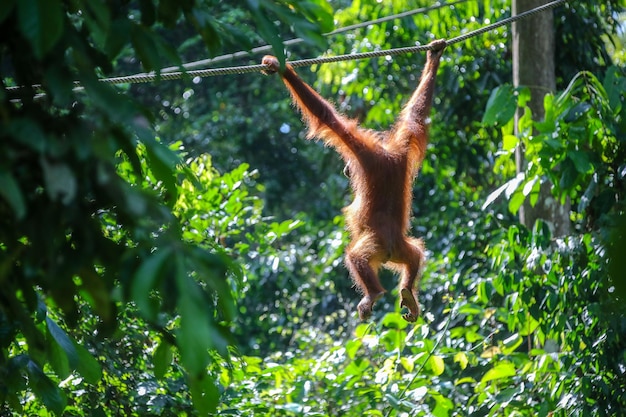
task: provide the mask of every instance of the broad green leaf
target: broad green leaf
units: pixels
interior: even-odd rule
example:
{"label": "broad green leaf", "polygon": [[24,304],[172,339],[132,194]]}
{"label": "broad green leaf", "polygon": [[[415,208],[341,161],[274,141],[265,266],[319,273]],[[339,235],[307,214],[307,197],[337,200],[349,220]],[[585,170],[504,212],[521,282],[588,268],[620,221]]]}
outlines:
{"label": "broad green leaf", "polygon": [[531,179],[532,180],[527,181],[522,190],[523,195],[529,198],[530,205],[534,207],[538,199],[541,185],[540,177],[536,176]]}
{"label": "broad green leaf", "polygon": [[465,352],[457,352],[454,356],[454,362],[458,363],[461,368],[461,369],[465,369],[467,367],[468,363],[468,358]]}
{"label": "broad green leaf", "polygon": [[79,77],[81,83],[85,89],[91,102],[110,117],[114,121],[123,124],[128,124],[132,126],[133,117],[140,113],[138,107],[129,98],[119,95],[115,89],[111,86],[99,81],[92,72],[88,71],[81,71]]}
{"label": "broad green leaf", "polygon": [[69,337],[53,320],[46,316],[46,322],[47,328],[50,334],[56,342],[62,349],[65,353],[68,359],[70,365],[73,369],[76,368],[79,359],[78,354],[74,346],[74,343]]}
{"label": "broad green leaf", "polygon": [[89,383],[95,385],[102,379],[102,368],[100,364],[85,347],[82,346],[77,343],[74,343],[74,347],[78,355],[78,363],[76,367],[77,372]]}
{"label": "broad green leaf", "polygon": [[24,118],[15,118],[9,125],[8,132],[16,141],[28,147],[38,153],[42,153],[46,151],[46,144],[47,140],[46,135],[39,125],[39,124],[30,119]]}
{"label": "broad green leaf", "polygon": [[402,319],[402,315],[399,313],[389,313],[384,316],[382,323],[387,328],[399,329],[403,329],[407,327],[408,323]]}
{"label": "broad green leaf", "polygon": [[[112,59],[118,55],[125,46],[129,35],[130,27],[130,23],[128,19],[117,18],[110,22],[110,29],[107,33],[104,49],[105,53]],[[162,1],[158,4],[164,3]]]}
{"label": "broad green leaf", "polygon": [[85,0],[83,4],[84,8],[83,13],[86,24],[96,45],[102,48],[105,47],[111,27],[111,13],[106,3],[98,1]]}
{"label": "broad green leaf", "polygon": [[57,376],[62,379],[66,378],[70,375],[72,368],[70,367],[68,357],[66,353],[56,341],[48,334],[46,341],[46,349],[49,362]]}
{"label": "broad green leaf", "polygon": [[503,138],[503,150],[507,151],[511,151],[515,149],[519,143],[518,138],[514,135],[504,135]]}
{"label": "broad green leaf", "polygon": [[58,0],[18,0],[17,5],[19,27],[23,35],[30,43],[37,58],[41,59],[53,48],[62,35],[64,27],[64,13],[62,3]]}
{"label": "broad green leaf", "polygon": [[575,183],[578,178],[579,173],[574,164],[572,158],[566,158],[561,165],[561,177],[559,181],[559,187],[563,190],[569,190]]}
{"label": "broad green leaf", "polygon": [[218,32],[217,27],[217,23],[208,12],[194,7],[193,14],[193,21],[205,44],[212,55],[218,54],[222,47],[220,34]]}
{"label": "broad green leaf", "polygon": [[569,110],[569,111],[565,117],[565,121],[568,123],[573,123],[579,119],[587,112],[592,108],[591,104],[587,102],[580,102]]}
{"label": "broad green leaf", "polygon": [[171,364],[172,358],[172,349],[170,344],[165,341],[161,341],[158,346],[153,355],[154,370],[155,378],[162,379],[169,368]]}
{"label": "broad green leaf", "polygon": [[249,6],[257,26],[259,32],[263,39],[272,46],[274,55],[278,58],[279,62],[284,63],[285,59],[284,47],[282,41],[278,35],[277,29],[273,22],[267,18],[265,11],[261,9],[260,4],[263,0],[246,0]]}
{"label": "broad green leaf", "polygon": [[171,248],[165,247],[156,251],[145,260],[137,270],[133,278],[130,289],[131,298],[136,304],[139,310],[147,317],[151,320],[155,320],[157,313],[156,307],[151,299],[152,292],[156,287],[162,272],[162,268],[172,253]]}
{"label": "broad green leaf", "polygon": [[155,39],[157,35],[141,25],[136,24],[131,26],[130,32],[132,44],[142,64],[145,71],[156,71],[160,69],[162,65],[158,50],[157,43]]}
{"label": "broad green leaf", "polygon": [[516,89],[517,99],[517,106],[522,108],[526,106],[526,105],[531,99],[531,92],[530,88],[526,87],[519,87]]}
{"label": "broad green leaf", "polygon": [[213,413],[216,411],[219,400],[219,391],[212,378],[210,378],[206,375],[203,375],[198,378],[192,377],[188,379],[189,388],[191,393],[192,399],[194,406],[201,415],[208,415]]}
{"label": "broad green leaf", "polygon": [[488,125],[504,125],[514,117],[517,106],[517,99],[514,93],[513,87],[509,85],[504,85],[494,89],[491,94],[488,100],[485,112],[482,119],[482,123]]}
{"label": "broad green leaf", "polygon": [[350,359],[354,359],[356,356],[356,354],[362,345],[363,344],[361,340],[359,339],[351,339],[346,342],[346,353]]}
{"label": "broad green leaf", "polygon": [[146,144],[146,149],[148,158],[147,162],[150,169],[156,178],[162,182],[168,194],[166,201],[171,208],[178,200],[178,188],[176,185],[176,176],[175,169],[176,165],[179,161],[175,153],[162,144],[153,140]]}
{"label": "broad green leaf", "polygon": [[517,213],[519,209],[522,205],[524,202],[526,198],[522,192],[520,191],[516,191],[510,198],[508,207],[509,211],[513,214]]}
{"label": "broad green leaf", "polygon": [[407,372],[412,373],[415,366],[415,364],[414,360],[408,357],[404,356],[403,355],[400,359],[401,364]]}
{"label": "broad green leaf", "polygon": [[212,348],[217,349],[220,354],[227,356],[227,342],[224,335],[219,332],[208,307],[208,301],[205,297],[204,290],[189,276],[182,256],[175,256],[176,269],[175,277],[178,294],[177,306],[180,316],[180,325],[177,333],[178,345],[183,365],[194,378],[205,372],[205,368],[209,361],[208,349]]}
{"label": "broad green leaf", "polygon": [[512,353],[523,343],[524,339],[517,333],[515,333],[503,341],[502,352],[503,354],[508,355]]}
{"label": "broad green leaf", "polygon": [[501,361],[496,364],[493,368],[486,372],[480,382],[483,383],[499,379],[508,378],[515,375],[516,371],[515,366],[511,362],[505,361]]}
{"label": "broad green leaf", "polygon": [[37,364],[32,361],[28,361],[26,369],[29,379],[29,385],[37,397],[42,401],[45,406],[59,415],[62,413],[66,405],[66,398],[56,384],[48,378]]}
{"label": "broad green leaf", "polygon": [[437,355],[432,355],[429,360],[429,363],[432,371],[435,376],[439,376],[440,375],[444,372],[445,368],[445,364],[444,363],[443,358]]}
{"label": "broad green leaf", "polygon": [[589,157],[588,153],[581,151],[573,150],[567,151],[568,158],[572,160],[577,171],[582,174],[588,173],[592,171],[593,167],[590,161],[589,162]]}
{"label": "broad green leaf", "polygon": [[626,91],[626,78],[623,78],[620,73],[621,69],[616,66],[612,66],[607,70],[603,85],[609,101],[609,105],[613,110],[615,114],[619,114],[623,106],[623,102],[622,99],[624,91]]}
{"label": "broad green leaf", "polygon": [[18,183],[10,172],[0,171],[0,195],[11,207],[17,219],[20,220],[24,218],[26,214],[26,204]]}

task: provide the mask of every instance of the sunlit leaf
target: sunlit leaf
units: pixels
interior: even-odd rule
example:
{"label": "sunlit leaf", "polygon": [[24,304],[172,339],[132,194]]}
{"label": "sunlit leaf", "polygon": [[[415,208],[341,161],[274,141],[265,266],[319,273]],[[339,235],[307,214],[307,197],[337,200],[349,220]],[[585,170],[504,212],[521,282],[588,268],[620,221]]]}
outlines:
{"label": "sunlit leaf", "polygon": [[506,355],[513,353],[523,342],[525,340],[518,334],[516,333],[501,342],[503,343],[502,353]]}
{"label": "sunlit leaf", "polygon": [[437,376],[441,375],[444,371],[445,369],[445,365],[442,357],[441,357],[437,355],[432,355],[429,360],[429,364],[434,375]]}
{"label": "sunlit leaf", "polygon": [[505,361],[499,361],[494,367],[487,371],[483,377],[480,382],[483,383],[488,382],[494,380],[508,378],[512,376],[516,375],[516,371],[515,367],[511,362]]}
{"label": "sunlit leaf", "polygon": [[504,135],[503,138],[503,150],[508,151],[510,151],[516,148],[518,144],[518,138],[514,135]]}
{"label": "sunlit leaf", "polygon": [[469,361],[467,355],[463,352],[457,352],[454,356],[454,362],[458,363],[462,370],[466,368]]}

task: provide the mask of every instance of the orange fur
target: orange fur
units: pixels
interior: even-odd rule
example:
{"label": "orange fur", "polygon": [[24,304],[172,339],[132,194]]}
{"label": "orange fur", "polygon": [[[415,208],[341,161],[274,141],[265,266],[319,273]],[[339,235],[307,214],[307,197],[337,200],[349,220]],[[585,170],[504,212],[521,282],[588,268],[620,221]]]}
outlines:
{"label": "orange fur", "polygon": [[380,133],[359,127],[356,121],[346,118],[309,86],[301,80],[289,64],[281,73],[278,60],[271,56],[264,57],[262,62],[267,66],[267,72],[279,72],[293,99],[309,128],[309,138],[318,137],[337,150],[347,164],[354,195],[353,203],[343,209],[352,241],[346,250],[346,264],[363,297],[357,308],[360,318],[365,319],[371,315],[373,304],[386,292],[379,282],[378,271],[382,265],[401,273],[400,288],[401,306],[409,310],[403,317],[408,321],[415,321],[419,314],[416,285],[425,256],[423,241],[408,236],[412,196],[412,184],[425,155],[428,138],[429,116],[440,57],[446,45],[443,39],[432,43],[434,51],[429,51],[426,64],[416,90],[402,111],[394,128],[388,132]]}

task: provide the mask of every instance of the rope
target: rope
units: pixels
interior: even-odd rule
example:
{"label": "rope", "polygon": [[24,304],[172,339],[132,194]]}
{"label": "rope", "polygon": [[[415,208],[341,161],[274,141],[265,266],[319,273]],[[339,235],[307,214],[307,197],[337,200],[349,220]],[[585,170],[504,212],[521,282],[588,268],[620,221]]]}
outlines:
{"label": "rope", "polygon": [[[425,13],[445,7],[450,6],[469,1],[470,0],[458,0],[444,3],[438,2],[430,6],[420,8],[380,18],[343,27],[321,35],[327,37],[334,36],[343,33],[361,28],[411,16],[417,14]],[[270,44],[253,48],[249,51],[241,51],[216,57],[183,64],[182,67],[186,69],[192,69],[200,67],[205,67],[223,61],[246,57],[251,55],[269,51],[273,48]],[[303,38],[294,38],[283,42],[283,46],[292,46],[304,42]],[[180,66],[174,66],[161,69],[161,73],[179,71]]]}
{"label": "rope", "polygon": [[[342,61],[368,59],[384,56],[393,56],[417,52],[432,50],[432,45],[422,45],[396,48],[385,50],[341,55],[289,61],[288,63],[295,68]],[[447,40],[448,45],[456,44],[494,29],[548,10],[557,7],[568,0],[556,0],[546,4],[475,30]],[[179,79],[185,76],[194,77],[206,77],[222,75],[243,74],[262,71],[267,68],[264,64],[207,69],[182,72],[175,72],[160,74],[160,79],[167,80]],[[140,74],[135,76],[120,77],[103,79],[100,81],[113,84],[127,83],[150,82],[159,78],[158,74]]]}
{"label": "rope", "polygon": [[[183,72],[179,71],[156,74],[151,73],[99,79],[101,82],[109,84],[128,84],[152,82],[158,80],[177,80],[187,77],[192,78],[199,77],[203,78],[207,77],[225,75],[244,74],[263,71],[267,68],[263,64],[194,70]],[[342,61],[368,59],[384,56],[393,56],[430,50],[434,49],[430,44],[396,48],[385,50],[340,55],[290,61],[287,62],[295,68]],[[567,0],[556,0],[486,26],[447,40],[448,45],[459,43],[497,28],[554,8],[567,2]],[[7,87],[8,91],[23,88],[19,87]],[[448,3],[448,5],[457,3]],[[36,88],[41,86],[32,86]]]}

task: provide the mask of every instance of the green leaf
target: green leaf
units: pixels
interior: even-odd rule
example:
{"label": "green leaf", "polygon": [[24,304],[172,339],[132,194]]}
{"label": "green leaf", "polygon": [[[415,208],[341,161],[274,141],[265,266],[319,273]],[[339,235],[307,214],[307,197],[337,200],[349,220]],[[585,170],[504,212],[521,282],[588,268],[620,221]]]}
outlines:
{"label": "green leaf", "polygon": [[62,5],[59,0],[19,0],[17,4],[19,28],[22,33],[32,46],[36,57],[40,59],[44,57],[55,45],[60,38],[64,29],[63,24],[64,14]]}
{"label": "green leaf", "polygon": [[581,102],[569,110],[564,120],[568,123],[574,122],[581,118],[582,116],[592,108],[591,104],[587,102]]}
{"label": "green leaf", "polygon": [[47,138],[44,132],[39,125],[31,119],[23,118],[16,118],[10,123],[8,130],[9,134],[18,142],[28,147],[32,150],[38,153],[43,153],[46,149]]}
{"label": "green leaf", "polygon": [[490,381],[499,379],[508,378],[515,375],[516,371],[515,366],[510,362],[506,361],[502,361],[485,373],[485,374],[481,380],[481,383],[489,382]]}
{"label": "green leaf", "polygon": [[121,18],[117,18],[110,23],[110,29],[107,33],[104,49],[105,53],[112,59],[118,55],[125,46],[129,36],[130,26],[129,20]]}
{"label": "green leaf", "polygon": [[26,214],[26,204],[18,183],[10,172],[0,171],[0,195],[11,207],[17,219],[22,220]]}
{"label": "green leaf", "polygon": [[67,354],[54,339],[54,338],[49,335],[46,339],[46,349],[48,356],[48,360],[54,371],[61,379],[65,379],[70,375],[71,371]]}
{"label": "green leaf", "polygon": [[132,45],[141,61],[145,71],[158,71],[161,67],[161,59],[158,52],[159,50],[155,38],[157,35],[141,25],[132,25],[130,32]]}
{"label": "green leaf", "polygon": [[154,369],[155,378],[162,379],[172,363],[172,352],[171,345],[165,341],[161,341],[154,353],[153,357]]}
{"label": "green leaf", "polygon": [[37,397],[42,401],[45,406],[59,415],[61,415],[66,405],[66,398],[58,387],[53,381],[49,379],[35,362],[29,361],[26,366],[26,370],[29,378],[29,385]]}
{"label": "green leaf", "polygon": [[517,332],[503,341],[502,352],[503,354],[508,355],[514,352],[524,341],[524,340]]}
{"label": "green leaf", "polygon": [[261,9],[259,0],[246,0],[252,13],[254,19],[257,24],[257,27],[262,38],[272,46],[274,55],[278,58],[279,62],[284,63],[286,58],[285,59],[284,46],[278,34],[279,32],[275,24],[266,17],[266,13]]}
{"label": "green leaf", "polygon": [[102,369],[100,364],[91,354],[86,348],[74,342],[74,347],[78,355],[78,363],[76,367],[77,372],[89,383],[95,385],[102,379]]}
{"label": "green leaf", "polygon": [[384,316],[382,323],[384,327],[396,329],[402,329],[407,328],[408,324],[402,317],[401,313],[389,313]]}
{"label": "green leaf", "polygon": [[517,146],[519,142],[517,136],[513,135],[504,135],[503,138],[503,150],[507,151],[511,151],[515,149]]}
{"label": "green leaf", "polygon": [[517,108],[517,99],[514,93],[513,87],[509,85],[504,85],[494,89],[491,94],[488,100],[485,112],[483,116],[482,123],[488,125],[503,125],[510,121],[513,117]]}
{"label": "green leaf", "polygon": [[538,199],[541,186],[540,176],[536,176],[527,181],[522,190],[522,194],[529,199],[530,204],[534,207]]}
{"label": "green leaf", "polygon": [[86,0],[83,4],[83,13],[86,24],[96,45],[101,48],[105,47],[111,27],[111,13],[105,2]]}
{"label": "green leaf", "polygon": [[74,346],[74,341],[69,338],[69,337],[53,320],[46,316],[46,322],[47,328],[50,334],[56,342],[62,349],[65,353],[68,359],[70,366],[75,369],[78,363],[79,359],[78,354]]}
{"label": "green leaf", "polygon": [[464,370],[467,366],[469,361],[466,353],[464,352],[457,352],[454,356],[454,362],[459,363],[460,368]]}
{"label": "green leaf", "polygon": [[518,191],[514,192],[512,196],[510,198],[508,208],[511,213],[514,214],[517,212],[524,202],[526,198],[522,192],[518,190]]}
{"label": "green leaf", "polygon": [[588,153],[580,151],[575,150],[571,150],[567,152],[568,158],[572,160],[577,171],[582,174],[590,173],[594,169],[590,161],[589,162],[589,157]]}
{"label": "green leaf", "polygon": [[199,378],[190,377],[188,382],[194,406],[201,415],[208,415],[216,411],[219,400],[219,391],[213,380],[206,375],[203,375]]}
{"label": "green leaf", "polygon": [[196,27],[209,51],[213,55],[218,54],[222,47],[220,34],[217,29],[217,23],[209,13],[198,8],[194,8],[192,16],[193,16],[192,21]]}
{"label": "green leaf", "polygon": [[151,320],[155,320],[157,315],[157,310],[151,299],[151,295],[157,284],[166,260],[171,256],[172,252],[171,248],[165,247],[156,251],[146,260],[140,266],[133,277],[130,289],[131,298],[136,304],[141,313]]}
{"label": "green leaf", "polygon": [[228,357],[228,339],[226,329],[215,322],[213,309],[211,308],[212,302],[202,287],[192,279],[186,267],[187,254],[177,254],[174,261],[176,270],[175,277],[178,296],[177,307],[180,317],[180,325],[177,334],[178,345],[183,365],[192,376],[203,375],[210,358],[208,353],[208,349],[214,349],[223,357]]}
{"label": "green leaf", "polygon": [[437,376],[441,375],[444,371],[445,369],[445,365],[442,357],[441,357],[437,355],[432,355],[429,360],[429,364],[434,375]]}
{"label": "green leaf", "polygon": [[175,169],[176,165],[179,161],[175,153],[164,145],[154,140],[146,142],[146,149],[148,158],[147,162],[150,169],[156,178],[162,182],[168,194],[166,201],[171,208],[176,203],[178,196],[178,189],[176,185],[176,180]]}
{"label": "green leaf", "polygon": [[619,114],[623,106],[623,102],[622,99],[624,91],[626,91],[626,79],[621,76],[621,69],[616,66],[612,66],[607,70],[603,85],[608,98],[610,107],[613,109],[614,114]]}

